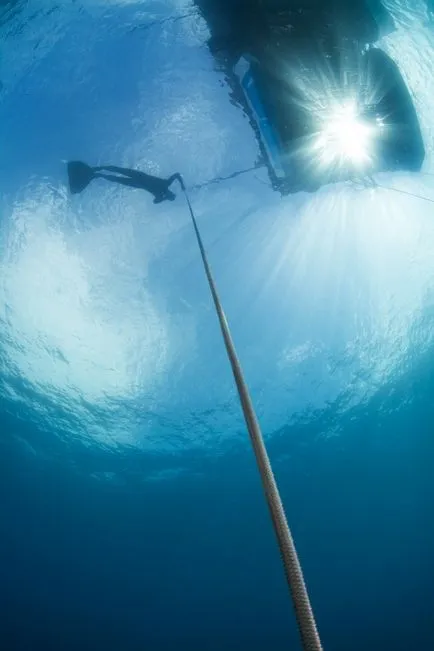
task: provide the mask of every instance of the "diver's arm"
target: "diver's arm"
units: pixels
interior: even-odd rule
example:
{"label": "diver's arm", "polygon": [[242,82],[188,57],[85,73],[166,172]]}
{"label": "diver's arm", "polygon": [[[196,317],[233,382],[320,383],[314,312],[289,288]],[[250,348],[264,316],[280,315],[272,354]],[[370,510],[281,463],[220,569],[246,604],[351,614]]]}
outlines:
{"label": "diver's arm", "polygon": [[180,184],[182,189],[184,190],[185,188],[183,180],[180,174],[179,173],[175,173],[168,178],[167,181],[168,186],[169,186],[176,180],[178,180]]}

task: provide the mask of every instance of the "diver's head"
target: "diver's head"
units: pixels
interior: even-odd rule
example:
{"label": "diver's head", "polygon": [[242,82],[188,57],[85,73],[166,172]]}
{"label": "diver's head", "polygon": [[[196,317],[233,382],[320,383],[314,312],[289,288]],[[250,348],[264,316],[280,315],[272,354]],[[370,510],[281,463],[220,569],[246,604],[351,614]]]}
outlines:
{"label": "diver's head", "polygon": [[155,195],[154,202],[155,204],[160,203],[166,200],[173,201],[175,200],[176,196],[173,192],[168,189],[156,196]]}

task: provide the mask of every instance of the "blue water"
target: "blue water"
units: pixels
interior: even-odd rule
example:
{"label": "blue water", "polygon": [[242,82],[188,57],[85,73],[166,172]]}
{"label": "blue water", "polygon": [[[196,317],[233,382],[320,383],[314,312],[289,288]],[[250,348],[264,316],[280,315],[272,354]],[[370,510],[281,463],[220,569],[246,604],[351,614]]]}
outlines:
{"label": "blue water", "polygon": [[[66,188],[65,159],[138,167],[165,176],[180,170],[189,186],[254,166],[260,152],[247,118],[230,100],[224,78],[206,47],[207,28],[189,1],[90,0],[2,2],[0,36],[0,432],[0,648],[10,651],[97,649],[114,650],[279,650],[301,648],[272,530],[184,200],[155,205],[145,193],[95,181],[83,194],[71,197]],[[283,198],[271,190],[264,169],[191,191],[191,197],[273,463],[326,651],[404,651],[433,648],[434,564],[433,392],[434,388],[434,212],[432,203],[411,195],[434,199],[433,73],[434,27],[425,1],[386,0],[396,28],[378,43],[399,65],[417,109],[427,154],[421,174],[385,173],[376,180],[390,189],[338,185]]]}

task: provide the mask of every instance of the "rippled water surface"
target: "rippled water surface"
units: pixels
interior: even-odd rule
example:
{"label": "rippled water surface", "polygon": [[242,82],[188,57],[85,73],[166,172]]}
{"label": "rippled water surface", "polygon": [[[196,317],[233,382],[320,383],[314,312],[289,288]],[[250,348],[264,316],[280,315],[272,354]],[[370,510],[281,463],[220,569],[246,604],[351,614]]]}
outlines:
{"label": "rippled water surface", "polygon": [[272,190],[263,167],[215,184],[208,181],[254,167],[261,155],[251,127],[239,106],[231,102],[225,77],[207,49],[208,28],[193,4],[187,1],[91,0],[0,2],[0,470],[0,589],[3,617],[0,634],[8,651],[35,649],[271,649],[298,648],[297,632],[262,494],[184,199],[154,205],[146,193],[96,181],[80,196],[67,192],[65,161],[75,159],[141,168],[162,176],[182,171],[190,195],[272,458],[305,572],[325,649],[411,650],[432,648],[434,507],[432,468],[434,315],[434,74],[434,27],[432,2],[383,0],[397,28],[377,43],[397,62],[416,106],[427,156],[422,171],[378,174],[379,188],[335,184],[284,198]]}

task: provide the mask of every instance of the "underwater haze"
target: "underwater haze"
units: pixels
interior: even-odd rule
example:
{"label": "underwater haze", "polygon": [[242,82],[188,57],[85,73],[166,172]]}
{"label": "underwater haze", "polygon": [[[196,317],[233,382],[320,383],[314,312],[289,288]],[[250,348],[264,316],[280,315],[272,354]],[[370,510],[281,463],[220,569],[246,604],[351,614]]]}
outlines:
{"label": "underwater haze", "polygon": [[66,160],[138,168],[160,176],[183,174],[255,406],[301,561],[324,651],[410,651],[434,648],[434,178],[434,5],[427,0],[383,0],[396,28],[382,34],[377,44],[397,63],[415,105],[426,153],[422,171],[377,174],[378,188],[344,183],[283,197],[271,188],[249,120],[231,99],[226,80],[207,47],[209,29],[192,1],[186,0],[2,0],[0,12],[0,648],[9,651],[135,650],[249,651],[300,649],[299,635],[269,515],[185,201],[175,183],[176,200],[155,205],[147,193],[96,180],[80,195],[68,193]]}

